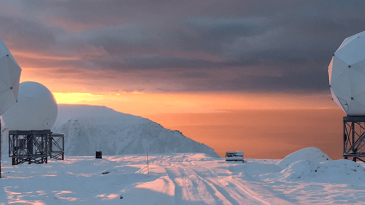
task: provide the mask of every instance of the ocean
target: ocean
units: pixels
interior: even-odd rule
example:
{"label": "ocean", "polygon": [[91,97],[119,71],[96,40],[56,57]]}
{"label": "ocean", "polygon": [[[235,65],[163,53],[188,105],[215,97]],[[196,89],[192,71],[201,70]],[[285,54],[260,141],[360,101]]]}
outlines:
{"label": "ocean", "polygon": [[308,147],[317,147],[327,154],[333,159],[338,159],[342,158],[343,150],[343,117],[345,114],[339,109],[304,109],[278,110],[273,109],[269,110],[241,110],[212,113],[180,113],[158,114],[148,116],[146,117],[169,129],[181,131],[187,137],[212,147],[223,158],[226,151],[243,151],[246,158],[271,159],[280,159],[297,150]]}

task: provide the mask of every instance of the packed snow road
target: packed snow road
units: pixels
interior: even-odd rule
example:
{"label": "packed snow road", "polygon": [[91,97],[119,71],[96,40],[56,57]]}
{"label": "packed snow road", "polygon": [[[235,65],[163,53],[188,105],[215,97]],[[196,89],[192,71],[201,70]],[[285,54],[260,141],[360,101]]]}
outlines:
{"label": "packed snow road", "polygon": [[250,184],[244,180],[236,181],[237,179],[230,175],[229,171],[215,170],[210,167],[210,161],[195,163],[190,161],[183,163],[172,163],[164,167],[170,179],[174,182],[175,190],[175,204],[186,204],[187,201],[194,202],[199,202],[198,204],[252,204],[270,204],[266,201],[261,199],[251,190],[246,186]]}
{"label": "packed snow road", "polygon": [[282,175],[288,177],[294,170],[283,169],[276,165],[279,160],[250,160],[246,163],[238,162],[226,162],[222,159],[210,157],[204,154],[171,154],[169,155],[155,155],[149,156],[149,167],[147,167],[146,156],[138,155],[112,156],[103,156],[103,160],[92,157],[68,157],[63,161],[50,160],[48,164],[39,165],[33,164],[27,164],[12,166],[9,161],[3,161],[2,173],[3,177],[0,181],[0,205],[7,204],[156,204],[160,205],[201,204],[296,204],[319,203],[360,203],[364,201],[364,184],[350,184],[317,182],[308,180],[290,181]]}

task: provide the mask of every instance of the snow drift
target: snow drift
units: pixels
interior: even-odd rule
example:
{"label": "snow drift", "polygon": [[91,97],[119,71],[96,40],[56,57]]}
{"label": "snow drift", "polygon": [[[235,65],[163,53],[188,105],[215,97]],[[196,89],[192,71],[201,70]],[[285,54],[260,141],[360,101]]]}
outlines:
{"label": "snow drift", "polygon": [[332,160],[324,153],[320,149],[313,147],[308,147],[292,153],[276,164],[278,168],[282,168],[281,172],[278,171],[260,175],[261,180],[277,180],[290,182],[291,181],[316,182],[327,183],[334,183],[345,184],[349,183],[354,184],[365,184],[365,168],[358,163],[348,160],[341,159],[339,160]]}
{"label": "snow drift", "polygon": [[281,172],[282,176],[288,181],[304,180],[321,182],[330,183],[336,182],[337,183],[358,183],[356,182],[364,183],[365,179],[365,169],[357,163],[349,160],[340,159],[340,160],[329,161],[318,163],[316,162],[303,160],[295,162],[286,169]]}
{"label": "snow drift", "polygon": [[310,147],[302,149],[290,154],[280,161],[277,165],[283,169],[284,169],[290,165],[291,164],[300,160],[306,160],[316,162],[321,162],[329,160],[331,160],[328,156],[328,155],[324,153],[319,149],[315,147]]}
{"label": "snow drift", "polygon": [[341,159],[338,160],[318,162],[306,160],[300,160],[295,162],[291,164],[280,172],[261,175],[262,179],[272,179],[291,182],[290,181],[314,182],[327,183],[350,184],[365,184],[365,168],[358,163],[349,160]]}
{"label": "snow drift", "polygon": [[215,157],[219,157],[217,153],[211,148],[203,144],[186,137],[180,131],[174,131],[164,128],[160,125],[148,119],[127,114],[120,113],[108,108],[99,106],[77,105],[59,105],[59,115],[52,131],[56,133],[65,133],[65,154],[73,156],[89,156],[95,155],[95,150],[101,150],[104,155],[141,154],[145,154],[147,147],[150,154],[176,153],[205,153]]}

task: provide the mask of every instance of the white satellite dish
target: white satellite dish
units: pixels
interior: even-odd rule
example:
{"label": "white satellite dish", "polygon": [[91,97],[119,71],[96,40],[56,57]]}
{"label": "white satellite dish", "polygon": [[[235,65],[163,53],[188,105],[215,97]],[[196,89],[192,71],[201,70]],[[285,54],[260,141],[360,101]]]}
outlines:
{"label": "white satellite dish", "polygon": [[13,106],[9,110],[3,114],[3,119],[5,124],[8,129],[13,130],[47,130],[51,128],[55,122],[57,117],[58,111],[58,107],[53,95],[46,87],[39,83],[33,82],[24,82],[20,84],[18,102]]}
{"label": "white satellite dish", "polygon": [[21,69],[2,39],[0,39],[0,115],[1,115],[14,104],[15,104],[18,98],[19,83],[21,71]]}
{"label": "white satellite dish", "polygon": [[346,38],[334,54],[331,61],[328,69],[329,77],[329,82],[332,98],[343,111],[349,116],[365,116],[365,31]]}

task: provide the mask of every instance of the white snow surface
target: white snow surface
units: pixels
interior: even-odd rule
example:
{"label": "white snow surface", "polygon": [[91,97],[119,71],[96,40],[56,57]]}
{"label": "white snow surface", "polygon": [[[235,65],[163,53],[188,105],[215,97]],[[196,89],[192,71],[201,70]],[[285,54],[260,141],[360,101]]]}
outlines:
{"label": "white snow surface", "polygon": [[48,204],[125,204],[129,205],[142,204],[170,205],[187,204],[277,204],[281,205],[290,204],[363,204],[365,200],[365,169],[363,163],[357,163],[347,160],[339,160],[320,162],[301,160],[295,162],[283,170],[277,164],[279,160],[246,159],[245,163],[239,162],[227,162],[223,159],[212,157],[206,154],[192,153],[174,153],[172,154],[154,154],[149,156],[149,166],[147,166],[147,156],[142,154],[111,156],[103,156],[103,160],[90,156],[66,157],[64,161],[49,160],[48,164],[23,164],[12,167],[10,158],[3,159],[2,174],[3,178],[0,179],[0,204],[35,204],[39,205]]}
{"label": "white snow surface", "polygon": [[315,147],[310,147],[302,149],[290,154],[280,161],[277,165],[283,169],[287,168],[291,164],[300,160],[306,160],[316,162],[321,162],[329,160],[331,160],[328,156],[328,155],[324,153],[319,149]]}
{"label": "white snow surface", "polygon": [[141,154],[145,154],[147,151],[152,154],[175,153],[205,153],[215,157],[220,157],[213,149],[203,144],[186,137],[180,131],[174,131],[164,128],[160,125],[148,119],[127,114],[120,113],[106,107],[83,105],[59,105],[59,114],[56,122],[52,130],[55,133],[65,133],[65,154],[69,156],[94,156],[96,151],[102,151],[103,155]]}

